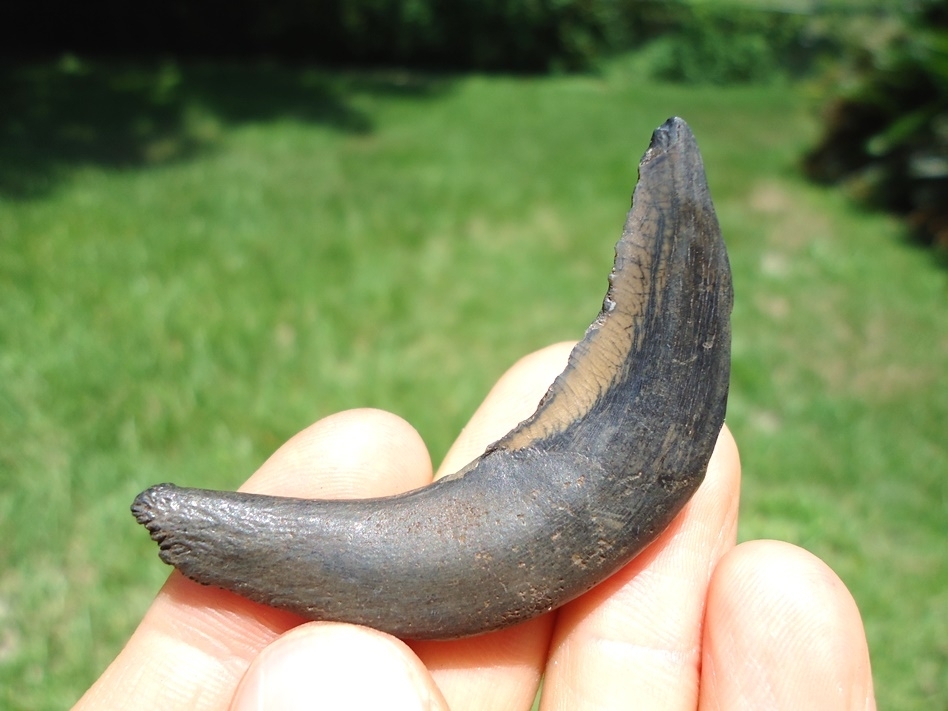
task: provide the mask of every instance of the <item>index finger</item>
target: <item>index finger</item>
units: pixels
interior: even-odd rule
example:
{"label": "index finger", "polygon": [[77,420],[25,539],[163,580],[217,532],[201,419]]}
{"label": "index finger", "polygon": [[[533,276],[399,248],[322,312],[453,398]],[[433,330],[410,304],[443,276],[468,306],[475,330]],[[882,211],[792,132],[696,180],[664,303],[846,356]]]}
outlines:
{"label": "index finger", "polygon": [[[165,709],[227,709],[238,683],[252,660],[276,637],[303,621],[294,615],[253,603],[225,590],[197,585],[174,571],[122,652],[74,708],[140,709],[144,706]],[[326,417],[289,440],[245,483],[241,490],[285,496],[332,498],[352,498],[399,493],[429,483],[432,475],[430,457],[419,435],[405,420],[378,410],[353,410]]]}

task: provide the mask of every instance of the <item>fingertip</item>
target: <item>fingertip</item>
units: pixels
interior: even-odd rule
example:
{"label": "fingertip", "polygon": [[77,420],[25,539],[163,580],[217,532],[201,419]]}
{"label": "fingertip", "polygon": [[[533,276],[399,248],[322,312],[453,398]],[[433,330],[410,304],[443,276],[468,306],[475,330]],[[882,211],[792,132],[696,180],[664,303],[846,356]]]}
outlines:
{"label": "fingertip", "polygon": [[739,545],[721,560],[711,580],[703,648],[702,703],[710,708],[745,708],[874,709],[869,655],[861,618],[853,597],[841,579],[823,561],[803,549],[781,541],[755,541]]}
{"label": "fingertip", "polygon": [[297,434],[280,447],[240,489],[244,491],[307,498],[356,498],[396,494],[430,483],[432,472],[431,460],[426,445],[417,431],[411,424],[395,414],[377,409],[365,408],[344,411],[325,417]]}
{"label": "fingertip", "polygon": [[277,708],[286,711],[319,708],[422,710],[448,709],[443,698],[429,673],[407,645],[393,637],[368,628],[338,623],[309,623],[296,628],[270,644],[249,667],[238,688],[231,706],[231,711],[258,711]]}
{"label": "fingertip", "polygon": [[726,470],[739,476],[741,471],[741,465],[738,447],[733,435],[726,423],[722,427],[717,440],[712,456],[709,467],[715,467]]}

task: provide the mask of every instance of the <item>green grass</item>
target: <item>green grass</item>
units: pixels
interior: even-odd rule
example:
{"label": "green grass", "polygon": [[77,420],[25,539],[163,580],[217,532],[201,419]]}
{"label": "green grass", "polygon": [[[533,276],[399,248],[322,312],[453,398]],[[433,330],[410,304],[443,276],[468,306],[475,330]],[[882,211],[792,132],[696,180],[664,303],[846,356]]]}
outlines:
{"label": "green grass", "polygon": [[948,323],[945,269],[904,239],[900,225],[803,182],[795,163],[816,132],[812,107],[796,87],[690,88],[648,83],[633,60],[616,61],[597,76],[538,78],[420,76],[402,73],[331,74],[270,66],[88,67],[76,61],[4,71],[7,115],[0,115],[0,648],[0,708],[53,709],[70,705],[116,654],[168,572],[127,509],[137,491],[157,481],[234,488],[282,441],[316,419],[344,408],[372,406],[394,410],[417,426],[438,459],[498,375],[520,355],[559,339],[578,338],[599,307],[639,160],[652,129],[673,113],[686,117],[699,138],[735,272],[734,360],[729,422],[741,446],[745,475],[741,538],[776,537],[799,543],[826,559],[852,588],[869,630],[880,709],[944,708],[948,702],[948,569],[943,562],[948,504],[945,424],[948,420]]}

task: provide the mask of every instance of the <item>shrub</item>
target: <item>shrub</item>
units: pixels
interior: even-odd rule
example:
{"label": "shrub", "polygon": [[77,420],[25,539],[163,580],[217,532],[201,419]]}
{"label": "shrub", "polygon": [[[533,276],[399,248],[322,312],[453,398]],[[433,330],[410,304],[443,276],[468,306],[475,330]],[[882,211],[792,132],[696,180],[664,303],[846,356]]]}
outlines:
{"label": "shrub", "polygon": [[320,3],[301,0],[271,0],[221,5],[180,0],[134,3],[105,0],[90,8],[84,5],[57,5],[54,12],[41,0],[36,3],[8,3],[0,6],[0,55],[50,53],[161,55],[220,57],[270,56],[335,63],[397,64],[446,68],[541,71],[553,68],[571,69],[588,67],[606,47],[610,27],[614,25],[613,0],[329,0]]}
{"label": "shrub", "polygon": [[768,81],[798,64],[805,49],[804,38],[807,22],[807,16],[750,7],[715,4],[672,3],[667,6],[668,16],[665,21],[668,34],[656,55],[653,70],[658,77],[681,82],[725,84]]}
{"label": "shrub", "polygon": [[833,69],[834,92],[825,109],[823,137],[817,145],[804,159],[806,172],[818,181],[845,184],[849,191],[869,204],[905,214],[921,239],[948,249],[948,0],[924,2],[915,13],[900,18],[880,37],[863,32],[850,48],[847,60]]}

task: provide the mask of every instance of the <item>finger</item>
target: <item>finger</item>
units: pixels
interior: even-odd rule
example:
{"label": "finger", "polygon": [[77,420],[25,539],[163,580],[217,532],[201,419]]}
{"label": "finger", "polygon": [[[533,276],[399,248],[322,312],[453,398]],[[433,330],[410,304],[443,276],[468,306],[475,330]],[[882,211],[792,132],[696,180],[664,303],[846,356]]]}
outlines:
{"label": "finger", "polygon": [[[198,585],[173,572],[123,651],[78,704],[77,708],[139,709],[144,705],[165,709],[226,709],[236,686],[252,659],[278,635],[301,622],[296,616],[253,603],[227,591]],[[286,443],[247,482],[244,490],[291,496],[314,497],[359,497],[400,492],[423,485],[431,480],[431,463],[425,446],[413,428],[396,416],[373,409],[344,412],[321,420]]]}
{"label": "finger", "polygon": [[735,545],[740,473],[738,452],[728,429],[722,429],[703,484],[672,524],[651,546],[615,576],[560,610],[545,676],[541,709],[622,708],[634,697],[636,709],[695,709],[698,698],[701,633],[707,587],[717,561]]}
{"label": "finger", "polygon": [[[545,616],[503,631],[467,639],[445,642],[409,642],[412,648],[428,667],[453,711],[469,709],[529,709],[535,698],[549,644],[554,615]],[[482,453],[487,446],[534,412],[540,399],[564,367],[573,343],[560,343],[527,356],[512,366],[496,384],[449,451],[437,475],[445,475],[457,470]]]}
{"label": "finger", "polygon": [[840,709],[864,711],[875,709],[868,649],[858,608],[845,585],[827,565],[803,549],[779,541],[756,541],[740,545],[724,557],[713,576],[709,593],[702,663],[701,709]]}
{"label": "finger", "polygon": [[231,711],[261,711],[265,710],[300,711],[316,708],[376,711],[381,708],[396,711],[448,710],[448,706],[431,676],[417,657],[404,643],[391,636],[368,628],[346,624],[317,622],[303,625],[287,633],[269,646],[254,660],[235,694]]}
{"label": "finger", "polygon": [[499,439],[511,429],[536,411],[540,400],[558,375],[563,372],[575,342],[559,342],[523,357],[507,370],[493,387],[449,450],[437,472],[435,478],[451,474],[481,455],[487,446]]}
{"label": "finger", "polygon": [[432,466],[427,449],[419,434],[410,424],[393,414],[376,409],[354,409],[328,416],[296,435],[282,446],[240,487],[241,491],[310,498],[361,498],[396,494],[431,482]]}

